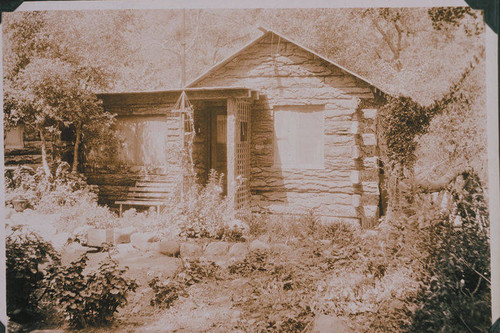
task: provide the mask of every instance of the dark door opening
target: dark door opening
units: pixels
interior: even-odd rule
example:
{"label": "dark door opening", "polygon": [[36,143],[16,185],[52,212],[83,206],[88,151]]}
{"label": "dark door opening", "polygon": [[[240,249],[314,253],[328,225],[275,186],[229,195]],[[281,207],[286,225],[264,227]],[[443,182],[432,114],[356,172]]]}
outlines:
{"label": "dark door opening", "polygon": [[215,107],[210,110],[210,169],[214,169],[217,173],[219,175],[223,174],[223,195],[227,195],[227,110],[223,107]]}

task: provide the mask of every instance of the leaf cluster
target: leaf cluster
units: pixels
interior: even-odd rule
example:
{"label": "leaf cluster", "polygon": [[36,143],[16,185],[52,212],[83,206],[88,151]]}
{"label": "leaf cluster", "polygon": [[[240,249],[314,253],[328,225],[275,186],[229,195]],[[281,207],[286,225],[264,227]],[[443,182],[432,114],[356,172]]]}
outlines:
{"label": "leaf cluster", "polygon": [[64,206],[72,206],[83,201],[95,201],[96,197],[81,175],[71,173],[69,165],[65,162],[61,162],[53,165],[53,173],[54,177],[50,178],[45,177],[43,169],[39,167],[36,171],[23,167],[16,168],[13,172],[6,175],[6,189],[7,199],[11,198],[24,199],[28,200],[31,207],[38,208],[48,212],[53,212]]}
{"label": "leaf cluster", "polygon": [[411,170],[415,161],[415,151],[417,146],[416,137],[425,133],[429,126],[430,122],[436,111],[435,105],[426,108],[408,97],[389,97],[385,105],[379,111],[380,113],[378,126],[380,135],[382,136],[383,147],[388,159],[392,165],[400,165]]}
{"label": "leaf cluster", "polygon": [[490,288],[489,226],[487,205],[483,193],[482,187],[476,174],[471,171],[466,171],[455,179],[450,185],[448,189],[455,204],[452,211],[444,214],[438,213],[435,218],[426,222],[425,228],[421,230],[422,235],[419,247],[421,252],[425,254],[422,258],[428,273],[424,278],[422,287],[419,297],[420,306],[414,316],[412,331],[425,332],[445,331],[456,332],[460,331],[475,332],[487,331],[490,324]]}
{"label": "leaf cluster", "polygon": [[20,322],[26,322],[41,317],[40,300],[41,296],[40,291],[44,286],[44,282],[45,273],[41,266],[49,262],[58,263],[60,259],[58,254],[53,247],[50,242],[44,241],[38,234],[23,227],[18,227],[6,237],[6,270],[7,292],[7,312],[12,320]]}
{"label": "leaf cluster", "polygon": [[130,292],[134,292],[137,287],[137,283],[133,280],[125,276],[126,269],[119,268],[118,264],[115,260],[108,258],[101,263],[97,272],[85,274],[83,273],[87,266],[88,257],[84,255],[78,260],[71,263],[68,267],[54,266],[50,268],[50,275],[47,281],[49,294],[56,303],[61,306],[71,326],[77,328],[108,325],[114,320],[114,315],[118,308],[124,306],[127,302],[127,297]]}
{"label": "leaf cluster", "polygon": [[148,284],[154,292],[154,296],[149,303],[153,306],[156,306],[160,308],[170,308],[174,301],[178,299],[180,294],[184,289],[184,285],[183,285],[175,280],[167,280],[163,281],[158,277],[151,279]]}

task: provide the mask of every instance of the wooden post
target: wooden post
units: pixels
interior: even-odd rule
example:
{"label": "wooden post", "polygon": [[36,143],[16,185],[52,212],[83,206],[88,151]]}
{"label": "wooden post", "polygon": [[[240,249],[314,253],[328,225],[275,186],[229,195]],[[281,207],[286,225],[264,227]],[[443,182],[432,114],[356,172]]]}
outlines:
{"label": "wooden post", "polygon": [[232,208],[235,209],[236,181],[236,124],[236,117],[237,109],[236,100],[233,98],[229,98],[227,101],[227,165],[227,195],[230,200]]}

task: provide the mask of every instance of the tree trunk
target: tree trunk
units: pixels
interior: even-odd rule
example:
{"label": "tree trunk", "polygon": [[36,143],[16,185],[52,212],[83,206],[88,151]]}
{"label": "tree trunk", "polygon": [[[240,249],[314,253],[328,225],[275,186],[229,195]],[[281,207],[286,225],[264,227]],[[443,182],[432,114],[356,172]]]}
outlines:
{"label": "tree trunk", "polygon": [[46,177],[51,177],[51,174],[47,159],[46,140],[42,129],[39,129],[39,131],[41,142],[41,150],[42,160],[42,164]]}
{"label": "tree trunk", "polygon": [[79,148],[81,137],[81,129],[82,125],[81,122],[78,122],[76,130],[76,135],[74,149],[73,156],[72,173],[77,173],[78,165],[78,160]]}

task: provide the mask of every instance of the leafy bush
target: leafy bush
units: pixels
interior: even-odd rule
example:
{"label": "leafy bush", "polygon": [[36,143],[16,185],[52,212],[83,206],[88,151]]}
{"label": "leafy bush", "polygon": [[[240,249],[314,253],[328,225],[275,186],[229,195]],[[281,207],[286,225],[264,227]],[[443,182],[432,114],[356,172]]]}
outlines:
{"label": "leafy bush", "polygon": [[96,196],[80,175],[71,173],[69,164],[65,162],[61,162],[53,167],[55,168],[53,177],[46,177],[42,168],[39,168],[35,171],[25,167],[20,167],[14,170],[6,180],[7,201],[13,197],[29,200],[31,206],[41,211],[50,213],[55,212],[62,206],[72,206],[82,201],[96,201]]}
{"label": "leafy bush", "polygon": [[41,266],[46,263],[51,261],[59,263],[59,256],[50,243],[43,240],[40,236],[33,232],[21,227],[15,230],[6,237],[6,271],[7,293],[7,312],[13,321],[26,322],[41,316],[40,301],[43,294],[45,273]]}
{"label": "leafy bush", "polygon": [[106,325],[112,322],[117,308],[127,304],[127,294],[136,290],[137,286],[136,282],[123,275],[127,270],[118,268],[117,262],[113,259],[109,258],[102,262],[97,272],[86,275],[83,273],[87,265],[88,258],[84,254],[79,260],[72,263],[68,267],[53,266],[51,269],[51,275],[48,281],[50,295],[61,307],[66,316],[69,323],[72,327],[79,328],[91,326],[101,326]]}
{"label": "leafy bush", "polygon": [[179,222],[181,230],[181,235],[192,238],[206,237],[222,239],[228,230],[227,225],[234,217],[234,213],[230,204],[230,198],[222,196],[223,188],[222,175],[218,175],[213,169],[209,176],[208,182],[205,186],[195,183],[190,185],[179,201],[173,203],[169,210],[168,219]]}
{"label": "leafy bush", "polygon": [[412,331],[424,332],[447,331],[459,331],[480,332],[487,331],[490,324],[491,289],[490,285],[489,228],[487,205],[484,199],[482,188],[477,175],[468,170],[458,177],[451,185],[449,190],[454,200],[454,211],[442,213],[427,221],[425,228],[425,233],[420,246],[421,251],[426,254],[423,259],[426,265],[427,273],[424,277],[420,298],[420,306],[415,315]]}
{"label": "leafy bush", "polygon": [[198,259],[194,260],[188,260],[184,261],[184,271],[177,275],[177,280],[188,286],[201,282],[203,279],[212,278],[218,278],[219,268],[213,261],[204,261]]}
{"label": "leafy bush", "polygon": [[184,289],[184,285],[174,280],[169,280],[161,281],[159,277],[156,277],[149,281],[148,285],[152,288],[155,293],[153,299],[149,302],[153,306],[157,306],[161,308],[169,308],[174,301],[178,299],[179,295]]}
{"label": "leafy bush", "polygon": [[268,253],[261,251],[253,251],[246,256],[242,261],[237,262],[233,264],[228,267],[231,274],[238,274],[243,276],[247,276],[253,273],[261,271],[266,271],[270,268],[268,262]]}

